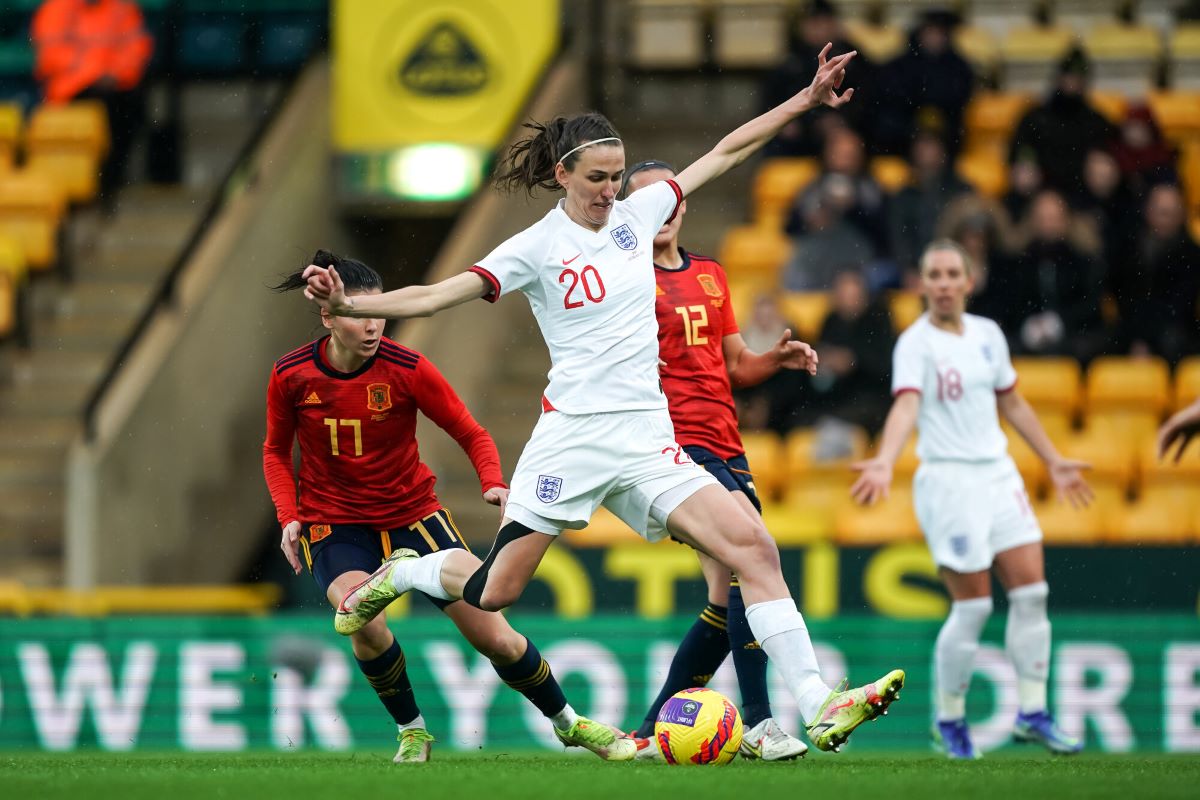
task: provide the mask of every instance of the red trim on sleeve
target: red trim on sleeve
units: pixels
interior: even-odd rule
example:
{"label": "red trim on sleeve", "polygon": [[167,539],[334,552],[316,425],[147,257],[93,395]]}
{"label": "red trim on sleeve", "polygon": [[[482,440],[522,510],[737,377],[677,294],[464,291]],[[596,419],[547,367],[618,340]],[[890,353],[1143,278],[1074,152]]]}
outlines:
{"label": "red trim on sleeve", "polygon": [[272,371],[267,392],[267,431],[263,446],[263,470],[268,488],[277,512],[277,519],[282,527],[294,520],[299,520],[297,505],[297,489],[292,458],[293,444],[296,428],[295,410],[289,403],[279,377]]}
{"label": "red trim on sleeve", "polygon": [[684,198],[681,190],[677,183],[672,179],[667,179],[666,182],[674,192],[676,196],[676,201],[674,209],[664,224],[668,224],[673,221],[678,212],[680,206]]}
{"label": "red trim on sleeve", "polygon": [[496,277],[485,268],[476,265],[468,269],[468,271],[476,274],[483,278],[491,287],[491,291],[487,294],[483,295],[483,299],[491,303],[497,302],[501,294],[501,288],[500,283]]}
{"label": "red trim on sleeve", "polygon": [[553,406],[545,395],[541,396],[541,405],[543,412],[548,412],[557,411],[557,409]]}
{"label": "red trim on sleeve", "polygon": [[1006,394],[1011,392],[1016,388],[1019,379],[1014,381],[1011,385],[1005,388],[1000,389],[996,389],[995,392],[998,395]]}
{"label": "red trim on sleeve", "polygon": [[921,389],[914,387],[902,387],[892,392],[893,397],[898,397],[903,394],[908,393],[912,393],[921,394]]}

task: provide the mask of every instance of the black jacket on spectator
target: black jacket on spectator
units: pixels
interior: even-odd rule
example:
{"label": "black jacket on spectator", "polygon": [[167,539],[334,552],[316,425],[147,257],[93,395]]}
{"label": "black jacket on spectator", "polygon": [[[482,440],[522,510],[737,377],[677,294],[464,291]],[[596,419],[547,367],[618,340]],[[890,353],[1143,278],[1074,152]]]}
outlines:
{"label": "black jacket on spectator", "polygon": [[[906,155],[918,123],[918,114],[923,109],[935,109],[941,116],[949,151],[956,154],[961,137],[964,111],[974,89],[974,74],[968,62],[951,47],[938,55],[919,52],[914,41],[908,52],[885,65],[879,72],[879,111],[875,117],[873,142],[876,152]],[[857,93],[851,105],[859,100]]]}
{"label": "black jacket on spectator", "polygon": [[946,168],[936,181],[905,186],[896,193],[888,203],[891,252],[901,269],[910,270],[915,268],[925,246],[934,239],[938,223],[946,207],[958,196],[972,191],[972,187],[957,176],[952,169]]}
{"label": "black jacket on spectator", "polygon": [[1083,169],[1088,150],[1103,146],[1113,138],[1116,129],[1088,104],[1083,96],[1056,92],[1048,101],[1028,112],[1019,124],[1011,142],[1010,161],[1014,161],[1025,151],[1033,152],[1044,177],[1044,185],[1058,191],[1068,198],[1079,198],[1083,193]]}
{"label": "black jacket on spectator", "polygon": [[1200,248],[1184,230],[1170,240],[1156,240],[1144,233],[1129,244],[1110,272],[1110,282],[1121,316],[1120,339],[1124,348],[1139,342],[1173,363],[1200,347],[1200,327],[1197,322],[1197,299],[1200,294]]}
{"label": "black jacket on spectator", "polygon": [[[1089,361],[1103,350],[1107,340],[1100,308],[1100,289],[1103,284],[1101,268],[1095,261],[1065,241],[1035,241],[1030,243],[1009,271],[1014,300],[1011,321],[1006,331],[1015,342],[1015,351],[1050,355],[1070,355],[1083,362]],[[1023,345],[1020,334],[1022,325],[1030,317],[1046,311],[1053,311],[1062,319],[1064,334],[1061,343],[1039,351],[1032,351]]]}

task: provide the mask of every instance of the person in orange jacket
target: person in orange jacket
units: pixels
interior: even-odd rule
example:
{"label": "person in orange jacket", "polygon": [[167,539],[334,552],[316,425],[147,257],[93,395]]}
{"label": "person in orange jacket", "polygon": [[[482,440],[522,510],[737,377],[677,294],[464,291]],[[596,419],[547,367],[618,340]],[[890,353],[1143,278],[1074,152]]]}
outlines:
{"label": "person in orange jacket", "polygon": [[32,21],[31,35],[36,51],[34,74],[41,84],[46,103],[61,103],[90,98],[101,100],[107,108],[111,133],[110,153],[103,168],[101,191],[106,202],[112,202],[112,192],[122,182],[132,142],[144,117],[144,99],[141,86],[154,46],[152,37],[146,32],[142,13],[137,4],[128,0],[45,0],[38,9]]}

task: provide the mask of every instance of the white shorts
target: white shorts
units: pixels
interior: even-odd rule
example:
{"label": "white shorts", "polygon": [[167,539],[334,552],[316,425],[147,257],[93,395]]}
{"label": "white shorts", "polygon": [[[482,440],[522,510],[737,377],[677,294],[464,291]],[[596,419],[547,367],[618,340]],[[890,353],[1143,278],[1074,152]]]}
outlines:
{"label": "white shorts", "polygon": [[539,532],[557,535],[564,529],[584,529],[601,504],[650,542],[666,537],[666,517],[682,502],[705,485],[719,484],[707,471],[696,465],[677,443],[668,411],[661,410],[572,415],[551,411],[542,414],[518,462],[513,478],[505,515]]}
{"label": "white shorts", "polygon": [[940,461],[921,463],[914,478],[914,505],[917,518],[923,531],[935,563],[961,573],[990,570],[995,554],[1026,544],[1042,540],[1042,532],[1034,514],[1022,479],[1012,459],[1007,457],[982,463]]}

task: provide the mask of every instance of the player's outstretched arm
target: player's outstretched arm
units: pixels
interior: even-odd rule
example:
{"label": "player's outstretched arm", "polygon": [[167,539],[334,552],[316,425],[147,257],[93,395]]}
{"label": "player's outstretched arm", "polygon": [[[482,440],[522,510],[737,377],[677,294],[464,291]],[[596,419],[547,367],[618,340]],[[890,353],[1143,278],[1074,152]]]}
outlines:
{"label": "player's outstretched arm", "polygon": [[1200,398],[1190,405],[1179,411],[1166,421],[1158,431],[1157,442],[1157,451],[1159,460],[1165,458],[1170,450],[1177,445],[1173,459],[1174,463],[1178,463],[1192,439],[1200,430]]}
{"label": "player's outstretched arm", "polygon": [[757,353],[749,349],[740,333],[726,335],[722,340],[723,353],[731,384],[735,388],[744,388],[757,385],[770,378],[782,369],[805,370],[811,375],[817,374],[818,356],[815,350],[808,344],[792,339],[792,331],[787,328],[775,346],[763,353]]}
{"label": "player's outstretched arm", "polygon": [[893,475],[893,466],[915,426],[920,406],[921,395],[914,391],[904,391],[896,397],[887,417],[876,457],[855,463],[850,467],[860,474],[851,488],[852,499],[861,504],[870,506],[877,501],[888,497]]}
{"label": "player's outstretched arm", "polygon": [[844,80],[846,66],[856,54],[856,50],[827,60],[832,44],[827,44],[818,56],[818,69],[810,85],[782,104],[744,124],[721,140],[712,150],[679,173],[674,179],[685,197],[743,162],[772,139],[791,121],[802,114],[821,105],[837,108],[848,102],[855,92],[851,88],[840,94],[836,92]]}
{"label": "player's outstretched arm", "polygon": [[472,273],[462,273],[430,286],[410,286],[380,294],[347,296],[342,281],[335,268],[310,265],[302,274],[308,285],[304,295],[335,316],[370,318],[401,319],[431,316],[439,311],[484,296],[490,289],[481,277]]}
{"label": "player's outstretched arm", "polygon": [[1075,508],[1086,507],[1094,498],[1094,492],[1083,476],[1083,471],[1091,467],[1085,462],[1065,458],[1059,453],[1027,401],[1015,389],[998,395],[997,402],[999,412],[1029,444],[1044,462],[1059,495]]}

